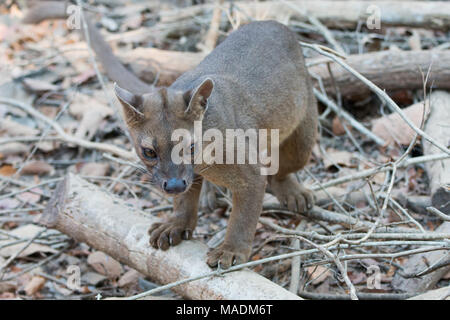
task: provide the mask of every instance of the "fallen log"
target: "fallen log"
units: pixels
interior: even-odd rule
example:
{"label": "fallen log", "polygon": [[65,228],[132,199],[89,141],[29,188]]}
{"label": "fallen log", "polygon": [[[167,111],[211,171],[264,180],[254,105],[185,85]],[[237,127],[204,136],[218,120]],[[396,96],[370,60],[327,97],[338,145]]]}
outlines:
{"label": "fallen log", "polygon": [[[450,264],[446,264],[434,271],[420,276],[421,272],[432,266],[446,261],[450,258],[447,252],[430,252],[422,254],[416,255],[409,259],[403,267],[403,273],[407,273],[408,277],[404,278],[401,273],[396,273],[392,282],[393,286],[397,289],[408,292],[424,292],[433,288],[436,284],[446,273],[450,271]],[[438,91],[432,93],[430,99],[430,113],[424,129],[429,134],[438,141],[447,145],[450,134],[450,129],[447,124],[450,123],[450,94],[444,92]],[[450,183],[450,160],[431,161],[426,164],[426,168],[430,183],[431,199],[431,204],[440,211],[448,214],[450,207],[449,203],[450,199],[449,185]],[[432,155],[438,152],[438,149],[426,141],[423,141],[424,155]],[[442,232],[446,233],[450,232],[450,222],[445,221],[433,231],[438,232]],[[419,275],[416,277],[410,277],[413,275]]]}
{"label": "fallen log", "polygon": [[[242,23],[247,22],[251,19],[285,21],[289,18],[296,21],[309,22],[308,16],[313,16],[329,28],[355,28],[360,21],[366,21],[375,11],[368,7],[375,8],[380,13],[381,27],[390,26],[405,26],[447,30],[450,26],[450,3],[441,1],[426,2],[422,1],[302,1],[287,1],[292,5],[290,6],[280,1],[250,2],[233,1],[232,5],[228,2],[221,7],[225,10],[231,11],[234,18]],[[209,15],[213,12],[214,5],[206,4],[182,9],[160,12],[160,21],[165,23],[186,20],[196,16]],[[292,7],[301,9],[297,11]]]}
{"label": "fallen log", "polygon": [[[440,89],[450,89],[450,67],[450,50],[442,51],[386,51],[347,56],[346,62],[352,67],[382,89],[389,91],[401,89],[423,89],[423,83],[421,69],[425,74],[431,65],[431,69],[429,83],[433,83],[433,88]],[[200,53],[177,52],[161,50],[152,48],[139,48],[125,54],[119,54],[119,58],[140,78],[147,82],[153,82],[157,73],[164,85],[168,85],[183,73],[197,65],[204,58],[204,54]],[[342,68],[336,62],[330,62],[331,72],[342,95],[346,97],[363,96],[371,92],[362,82]],[[331,76],[325,63],[308,67],[311,74],[320,77],[327,91],[334,92],[334,87]],[[307,58],[307,63],[313,61]]]}
{"label": "fallen log", "polygon": [[[44,225],[56,229],[109,255],[113,258],[135,269],[158,283],[165,284],[209,273],[213,271],[206,265],[207,246],[199,241],[192,240],[183,242],[179,245],[166,251],[157,250],[149,246],[148,227],[158,219],[129,207],[125,202],[77,176],[69,174],[58,186],[43,215],[40,222]],[[250,299],[254,300],[275,299],[300,299],[300,298],[265,278],[249,270],[242,270],[216,277],[212,277],[185,283],[172,289],[187,299]]]}
{"label": "fallen log", "polygon": [[410,298],[407,300],[450,300],[450,286],[449,286],[438,289],[429,291],[419,295]]}
{"label": "fallen log", "polygon": [[[431,65],[430,79],[429,83],[433,83],[433,88],[450,90],[450,67],[450,50],[440,51],[386,51],[347,56],[345,61],[364,76],[381,88],[390,91],[401,89],[423,89],[423,83],[421,69],[425,74]],[[168,86],[182,74],[198,65],[206,55],[202,53],[184,52],[164,50],[153,48],[137,48],[127,52],[118,52],[117,56],[123,63],[129,67],[134,74],[147,83],[152,83],[158,78],[157,85]],[[334,79],[342,95],[348,98],[366,96],[371,92],[364,84],[334,62],[329,62]],[[334,93],[334,86],[329,72],[325,62],[308,68],[311,74],[320,77],[325,88],[329,93]],[[77,50],[77,58],[87,57],[87,49],[85,54]],[[86,48],[85,44],[77,44],[76,49]],[[69,47],[65,47],[66,55],[71,58]],[[313,63],[317,59],[306,59],[307,63]],[[317,81],[315,88],[319,88]]]}
{"label": "fallen log", "polygon": [[[376,52],[347,56],[346,63],[348,64],[380,88],[389,91],[401,89],[423,89],[423,84],[422,72],[426,74],[429,68],[431,68],[429,83],[433,83],[433,88],[440,89],[450,89],[450,50],[429,50],[427,51],[386,51]],[[365,84],[334,62],[330,62],[330,69],[336,83],[342,95],[346,97],[367,95],[370,91]],[[310,73],[321,78],[324,85],[327,91],[334,92],[333,81],[326,64],[322,64],[309,67]]]}
{"label": "fallen log", "polygon": [[155,48],[137,48],[126,53],[119,53],[118,56],[121,61],[130,68],[131,71],[141,79],[148,83],[152,83],[156,82],[158,86],[168,86],[174,82],[181,74],[196,67],[206,55],[206,54],[200,52],[196,53],[192,52],[186,52],[163,50]]}
{"label": "fallen log", "polygon": [[[440,89],[450,89],[450,67],[450,51],[436,51],[386,51],[347,56],[346,62],[363,75],[382,89],[389,91],[401,89],[423,89],[423,83],[421,69],[425,74],[431,65],[430,79],[429,83],[433,83],[433,88]],[[161,85],[170,85],[178,76],[197,65],[205,56],[201,53],[179,52],[162,50],[151,48],[139,48],[127,53],[119,53],[119,58],[140,78],[147,82],[154,82],[156,74],[159,74]],[[345,97],[365,96],[371,91],[360,81],[334,62],[330,62],[331,71],[341,94]],[[327,91],[334,93],[334,87],[331,76],[325,63],[308,67],[311,74],[320,77]],[[307,63],[314,61],[307,58]]]}

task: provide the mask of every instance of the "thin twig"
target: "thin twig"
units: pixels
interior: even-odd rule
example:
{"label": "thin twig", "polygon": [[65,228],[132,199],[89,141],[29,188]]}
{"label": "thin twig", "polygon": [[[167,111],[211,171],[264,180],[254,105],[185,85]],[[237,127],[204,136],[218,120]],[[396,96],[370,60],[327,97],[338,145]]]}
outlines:
{"label": "thin twig", "polygon": [[355,70],[341,59],[338,55],[330,53],[334,51],[329,48],[313,44],[309,44],[304,42],[299,42],[302,46],[310,48],[320,53],[321,54],[331,58],[356,77],[360,80],[367,86],[375,93],[386,102],[388,107],[394,112],[398,113],[401,118],[417,133],[432,144],[442,151],[448,155],[450,155],[450,150],[437,141],[415,125],[404,113],[396,103],[382,90],[372,82]]}

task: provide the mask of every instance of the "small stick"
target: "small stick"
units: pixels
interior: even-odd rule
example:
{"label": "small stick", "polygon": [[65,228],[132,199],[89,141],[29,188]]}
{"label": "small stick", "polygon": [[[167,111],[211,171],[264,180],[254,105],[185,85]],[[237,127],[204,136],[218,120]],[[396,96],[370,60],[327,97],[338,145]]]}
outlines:
{"label": "small stick", "polygon": [[[353,260],[357,259],[358,260],[370,258],[385,258],[394,259],[406,256],[427,252],[446,250],[446,251],[450,250],[450,247],[440,246],[433,246],[435,247],[430,247],[408,250],[395,253],[391,253],[357,254],[348,255],[340,256],[340,260],[343,261]],[[305,267],[307,266],[322,265],[334,262],[330,258],[330,260],[326,260],[318,262],[310,263],[305,263]]]}
{"label": "small stick", "polygon": [[25,111],[39,120],[45,123],[50,125],[59,135],[62,139],[68,143],[75,144],[83,148],[90,149],[95,149],[104,152],[111,153],[120,157],[127,160],[133,160],[137,158],[134,153],[110,144],[89,141],[77,138],[72,135],[66,133],[60,125],[27,104],[15,99],[0,97],[0,103],[4,103],[16,106]]}
{"label": "small stick", "polygon": [[[301,256],[297,256],[292,259],[291,268],[291,277],[289,289],[292,293],[297,294],[299,289],[299,285],[301,268]],[[296,250],[300,250],[300,243],[299,239],[293,239],[291,242],[292,247]],[[307,222],[306,224],[306,220],[303,219],[298,226],[297,225],[296,231],[302,231],[306,228]]]}
{"label": "small stick", "polygon": [[[322,182],[322,187],[326,188],[344,183],[355,180],[368,177],[377,173],[384,172],[392,169],[387,165],[385,166],[372,168],[361,171],[355,174],[345,176],[323,183]],[[426,162],[433,161],[442,160],[450,158],[448,154],[442,153],[417,157],[404,160],[397,165],[397,168],[403,168],[408,166]],[[314,191],[320,189],[321,187],[317,185],[315,185],[310,188]]]}
{"label": "small stick", "polygon": [[[434,232],[420,233],[402,233],[398,232],[394,233],[389,233],[375,232],[369,235],[369,239],[386,240],[421,240],[425,241],[430,240],[450,240],[450,233],[438,233]],[[309,238],[314,239],[325,241],[329,241],[333,240],[337,237],[334,234],[333,236],[320,234],[316,232],[310,232],[293,230],[282,227],[274,223],[270,220],[263,217],[259,219],[259,222],[277,231],[287,235],[297,235]],[[367,233],[356,233],[342,234],[341,232],[340,236],[344,239],[358,239]]]}
{"label": "small stick", "polygon": [[3,270],[15,259],[27,248],[31,245],[31,243],[43,233],[48,230],[47,229],[47,227],[39,232],[34,236],[31,238],[17,251],[1,266],[0,267],[0,280],[3,278],[4,274]]}
{"label": "small stick", "polygon": [[330,53],[332,50],[323,46],[316,45],[303,42],[299,42],[302,46],[310,48],[316,51],[325,56],[329,57],[335,61],[361,81],[367,86],[375,93],[386,102],[391,111],[398,113],[401,118],[418,134],[427,140],[446,154],[450,155],[450,150],[437,141],[415,125],[404,113],[396,103],[382,90],[372,82],[351,67],[347,64],[337,55]]}
{"label": "small stick", "polygon": [[319,32],[321,32],[324,37],[334,48],[337,52],[343,56],[347,55],[341,46],[336,40],[334,37],[325,25],[321,23],[319,19],[318,19],[314,16],[306,11],[301,9],[297,6],[290,2],[283,0],[282,1],[282,2],[292,9],[296,11],[302,15],[308,18],[309,22],[314,25]]}
{"label": "small stick", "polygon": [[442,220],[446,221],[450,221],[450,216],[447,215],[443,213],[439,210],[434,207],[430,207],[432,206],[426,208],[426,210],[430,213],[434,214],[441,218]]}
{"label": "small stick", "polygon": [[362,125],[350,115],[350,114],[339,107],[331,100],[315,88],[313,88],[314,93],[318,100],[323,103],[331,109],[338,115],[348,121],[351,126],[374,141],[379,145],[382,146],[386,145],[386,142],[381,138],[376,135]]}
{"label": "small stick", "polygon": [[350,296],[352,300],[358,300],[358,298],[356,294],[356,290],[349,278],[346,270],[342,264],[338,256],[334,254],[324,247],[329,245],[334,242],[338,242],[342,239],[339,237],[325,245],[319,245],[307,239],[300,236],[298,236],[299,239],[313,246],[319,250],[325,255],[329,258],[333,260],[340,272],[343,277],[345,282],[349,288],[350,292]]}

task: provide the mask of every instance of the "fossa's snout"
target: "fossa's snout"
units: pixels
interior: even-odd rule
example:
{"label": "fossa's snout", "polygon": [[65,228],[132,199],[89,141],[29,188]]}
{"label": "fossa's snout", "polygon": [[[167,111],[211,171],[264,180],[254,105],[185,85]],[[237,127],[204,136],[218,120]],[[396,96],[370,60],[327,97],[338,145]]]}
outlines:
{"label": "fossa's snout", "polygon": [[170,194],[174,194],[181,193],[185,191],[187,187],[187,183],[185,179],[173,178],[167,179],[169,180],[164,181],[162,186],[164,191]]}

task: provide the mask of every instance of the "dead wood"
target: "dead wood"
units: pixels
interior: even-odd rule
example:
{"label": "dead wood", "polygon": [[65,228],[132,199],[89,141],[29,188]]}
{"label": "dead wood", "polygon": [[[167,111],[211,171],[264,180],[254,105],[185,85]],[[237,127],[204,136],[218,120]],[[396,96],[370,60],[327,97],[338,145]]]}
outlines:
{"label": "dead wood", "polygon": [[[448,146],[450,142],[450,94],[446,92],[440,91],[431,94],[430,103],[430,114],[425,126],[425,131],[439,141]],[[442,160],[429,163],[425,166],[430,180],[431,202],[434,207],[445,214],[450,214],[450,160]],[[437,148],[425,140],[423,144],[425,155],[431,155],[439,152]]]}
{"label": "dead wood", "polygon": [[[289,19],[305,22],[309,22],[309,16],[313,16],[319,20],[328,27],[335,28],[355,28],[360,21],[365,21],[374,11],[368,10],[369,6],[375,6],[381,11],[381,26],[406,26],[448,30],[450,26],[450,3],[442,1],[425,2],[407,1],[303,1],[296,1],[289,1],[294,6],[287,5],[281,1],[253,2],[233,2],[233,14],[236,20],[245,23],[251,19],[262,20],[267,20],[271,19],[281,21]],[[165,12],[160,12],[161,22],[172,22],[190,19],[194,16],[199,16],[209,14],[213,11],[214,5],[208,4],[200,6],[195,6],[181,10],[173,10]],[[222,6],[224,10],[230,10],[230,2]],[[303,8],[304,12],[293,9],[293,6]]]}
{"label": "dead wood", "polygon": [[[128,70],[113,56],[111,48],[103,39],[90,20],[86,19],[90,35],[90,42],[93,49],[99,57],[109,77],[123,87],[127,89],[131,88],[135,91],[144,92],[151,90],[151,84],[168,86],[183,73],[195,67],[204,57],[205,53],[180,52],[164,50],[153,48],[139,48],[126,53],[119,53],[119,57],[125,65],[129,66],[132,72]],[[346,62],[352,67],[379,87],[388,91],[402,89],[421,89],[423,85],[421,70],[425,72],[431,67],[430,83],[437,89],[450,89],[450,68],[450,50],[430,50],[428,51],[387,51],[368,53],[348,56]],[[370,90],[360,81],[334,62],[329,62],[332,75],[342,95],[346,97],[361,96],[369,94]],[[23,18],[25,23],[37,23],[45,19],[60,18],[66,17],[63,5],[57,1],[42,1]],[[329,71],[325,63],[313,65],[315,60],[306,61],[313,64],[309,69],[311,74],[320,77],[327,91],[334,92],[335,88]],[[193,10],[201,10],[201,5],[182,9],[183,16]],[[162,14],[162,22],[173,22],[169,14],[167,16]],[[270,2],[264,3],[248,4],[244,6],[259,5],[276,5]],[[309,4],[313,10],[315,6],[313,1]],[[81,57],[80,52],[77,52],[77,58]],[[316,7],[327,8],[321,4]],[[240,2],[239,6],[245,5]]]}
{"label": "dead wood", "polygon": [[[421,70],[425,73],[431,65],[430,83],[433,82],[433,87],[440,89],[450,89],[450,68],[450,51],[388,51],[369,53],[357,55],[349,55],[346,60],[348,64],[367,78],[381,88],[389,91],[401,89],[421,89],[423,85]],[[170,85],[178,76],[196,66],[205,56],[201,53],[178,52],[147,48],[138,48],[126,54],[118,54],[122,61],[129,66],[138,77],[148,82],[154,82],[155,73],[159,75],[161,85]],[[350,97],[367,95],[370,91],[363,83],[334,62],[330,62],[333,77],[343,96]],[[327,91],[334,93],[334,86],[329,72],[325,63],[309,67],[310,73],[321,78]],[[306,62],[313,62],[308,58]]]}
{"label": "dead wood", "polygon": [[[433,88],[450,89],[450,67],[450,50],[439,51],[435,50],[428,51],[385,51],[353,55],[348,56],[345,62],[382,89],[389,91],[401,89],[423,89],[422,71],[425,74],[430,67],[431,69],[429,83],[433,83]],[[368,94],[369,90],[361,81],[345,70],[336,63],[332,61],[330,68],[336,83],[342,95],[347,97],[354,96],[363,96]],[[331,76],[325,64],[309,67],[310,73],[321,78],[326,90],[334,93],[334,89]]]}
{"label": "dead wood", "polygon": [[[116,197],[75,175],[69,174],[59,185],[44,214],[41,221],[46,226],[54,228],[96,249],[106,253],[115,259],[137,270],[157,282],[165,284],[209,273],[213,271],[205,264],[207,249],[206,245],[198,241],[185,241],[167,251],[156,250],[148,244],[149,239],[147,232],[150,225],[158,220],[151,216],[126,205],[124,201]],[[217,277],[208,278],[190,282],[174,287],[174,291],[189,299],[298,299],[300,298],[265,278],[249,270],[242,270]]]}
{"label": "dead wood", "polygon": [[409,300],[449,300],[450,292],[450,286],[449,286],[438,289],[429,291],[425,293],[409,298]]}

